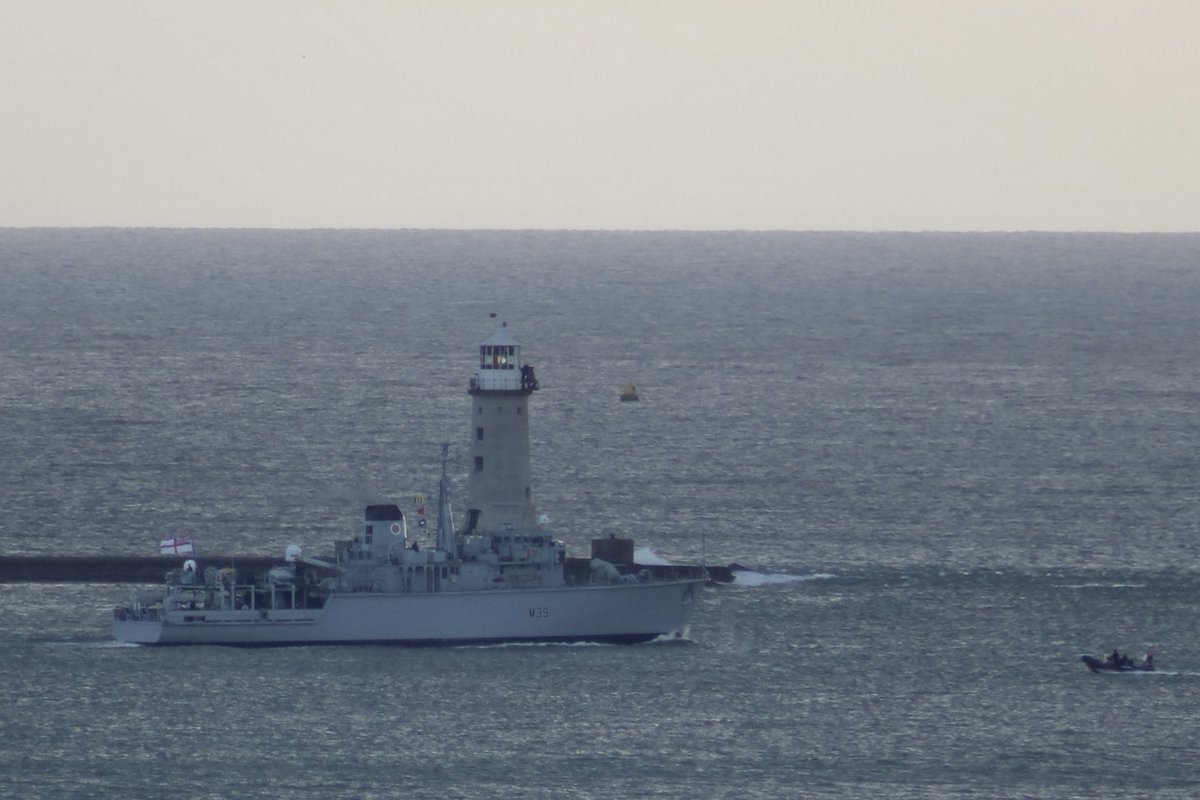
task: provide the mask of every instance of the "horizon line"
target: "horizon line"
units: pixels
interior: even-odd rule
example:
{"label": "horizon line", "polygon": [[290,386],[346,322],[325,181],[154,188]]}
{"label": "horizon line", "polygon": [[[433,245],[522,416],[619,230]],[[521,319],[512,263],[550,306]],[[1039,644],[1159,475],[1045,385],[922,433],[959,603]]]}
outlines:
{"label": "horizon line", "polygon": [[1107,229],[1011,228],[789,228],[774,227],[754,228],[671,228],[649,227],[645,228],[515,227],[327,226],[279,226],[165,225],[8,225],[0,224],[0,231],[231,231],[320,232],[324,231],[367,232],[516,233],[620,233],[639,234],[652,233],[707,234],[910,234],[956,234],[969,235],[992,234],[1117,235],[1200,235],[1200,229]]}

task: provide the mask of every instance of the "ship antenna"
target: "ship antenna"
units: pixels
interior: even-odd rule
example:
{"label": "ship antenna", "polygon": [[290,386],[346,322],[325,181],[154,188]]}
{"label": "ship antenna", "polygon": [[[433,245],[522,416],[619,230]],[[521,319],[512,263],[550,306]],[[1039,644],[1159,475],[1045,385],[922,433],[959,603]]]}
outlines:
{"label": "ship antenna", "polygon": [[451,539],[447,526],[448,516],[448,489],[449,481],[447,467],[449,443],[442,443],[442,467],[438,493],[438,510],[436,534],[436,548],[446,552],[453,550]]}

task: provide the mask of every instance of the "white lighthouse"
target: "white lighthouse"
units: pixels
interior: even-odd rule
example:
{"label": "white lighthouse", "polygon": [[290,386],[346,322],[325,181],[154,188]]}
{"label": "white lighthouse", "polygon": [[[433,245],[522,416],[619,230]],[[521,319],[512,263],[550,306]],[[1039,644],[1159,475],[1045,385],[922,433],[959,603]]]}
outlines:
{"label": "white lighthouse", "polygon": [[480,357],[477,375],[470,380],[471,412],[471,461],[469,465],[467,533],[488,534],[534,530],[538,525],[530,485],[529,398],[538,387],[532,366],[522,363],[520,346],[501,321],[493,335],[480,344]]}

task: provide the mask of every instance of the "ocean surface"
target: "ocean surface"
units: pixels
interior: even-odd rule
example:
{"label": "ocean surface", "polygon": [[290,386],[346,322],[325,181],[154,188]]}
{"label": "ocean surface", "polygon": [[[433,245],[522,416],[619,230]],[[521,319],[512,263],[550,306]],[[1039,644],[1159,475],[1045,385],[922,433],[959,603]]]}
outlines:
{"label": "ocean surface", "polygon": [[[0,797],[9,798],[737,798],[1196,798],[1200,787],[1200,235],[56,230],[0,230],[0,554],[155,554],[160,537],[191,536],[202,553],[279,554],[292,542],[317,555],[358,529],[364,503],[414,491],[435,493],[441,441],[452,442],[456,496],[462,498],[470,417],[466,386],[493,312],[507,321],[542,383],[531,409],[535,502],[572,551],[585,554],[592,536],[627,534],[658,558],[753,566],[738,584],[707,587],[685,643],[624,646],[229,648],[144,649],[112,642],[108,617],[132,586],[0,584]],[[1113,650],[1156,654],[1157,674],[1091,675],[1078,657]],[[625,381],[641,388],[639,404],[616,400]]]}

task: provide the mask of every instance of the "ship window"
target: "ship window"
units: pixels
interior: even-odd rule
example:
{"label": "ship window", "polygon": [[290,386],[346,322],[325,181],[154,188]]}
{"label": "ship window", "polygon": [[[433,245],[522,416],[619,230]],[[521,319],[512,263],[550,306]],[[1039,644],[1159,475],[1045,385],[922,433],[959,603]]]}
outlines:
{"label": "ship window", "polygon": [[373,525],[367,525],[365,529],[364,543],[369,545],[372,543],[373,535]]}
{"label": "ship window", "polygon": [[483,457],[475,457],[474,461],[475,471],[479,472],[483,470]]}
{"label": "ship window", "polygon": [[484,438],[484,431],[483,427],[476,427],[476,437],[478,441],[482,441]]}

